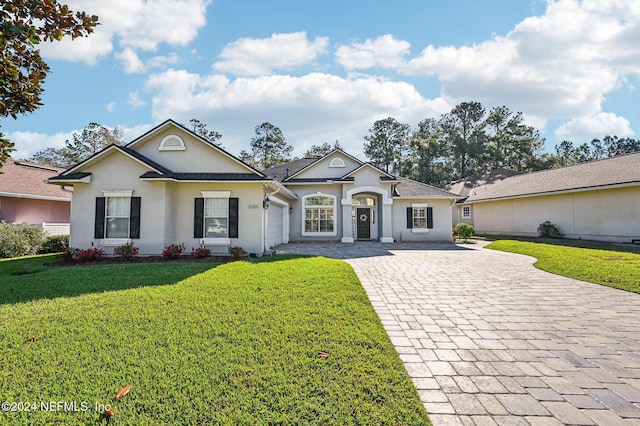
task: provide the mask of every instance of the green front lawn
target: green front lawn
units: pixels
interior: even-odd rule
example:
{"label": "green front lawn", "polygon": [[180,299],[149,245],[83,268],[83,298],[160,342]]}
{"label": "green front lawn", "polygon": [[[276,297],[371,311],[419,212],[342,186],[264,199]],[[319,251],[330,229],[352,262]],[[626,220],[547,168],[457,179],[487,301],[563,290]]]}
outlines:
{"label": "green front lawn", "polygon": [[640,293],[640,253],[632,248],[622,247],[606,243],[559,240],[540,242],[513,240],[499,240],[489,244],[486,248],[528,255],[537,258],[535,266],[541,269],[555,274],[603,285],[636,293]]}
{"label": "green front lawn", "polygon": [[[238,262],[218,265],[209,263],[163,263],[49,267],[50,256],[0,262],[0,377],[2,401],[37,403],[36,412],[0,412],[0,424],[98,424],[100,417],[95,404],[109,404],[116,414],[111,423],[119,425],[204,424],[315,424],[425,425],[429,423],[416,391],[351,267],[340,261],[323,258],[277,257],[276,261]],[[41,404],[61,401],[77,405],[53,405],[58,411],[43,412]],[[119,401],[114,400],[118,390],[130,383],[131,391]]]}

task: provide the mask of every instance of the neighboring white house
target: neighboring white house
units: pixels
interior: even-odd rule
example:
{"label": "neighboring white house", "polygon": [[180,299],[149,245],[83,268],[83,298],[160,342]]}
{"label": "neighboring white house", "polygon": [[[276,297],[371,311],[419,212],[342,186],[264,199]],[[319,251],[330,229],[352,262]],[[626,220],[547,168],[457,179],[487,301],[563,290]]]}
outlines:
{"label": "neighboring white house", "polygon": [[215,252],[227,252],[229,246],[240,246],[252,253],[261,253],[276,245],[290,241],[333,241],[378,240],[382,242],[405,241],[451,241],[451,205],[460,197],[434,187],[391,175],[336,149],[322,158],[299,160],[260,172],[170,119],[124,146],[111,146],[49,180],[53,184],[72,185],[74,189],[71,216],[71,246],[79,248],[98,247],[109,249],[132,241],[142,254],[158,254],[170,244],[185,244],[187,248],[203,245]]}
{"label": "neighboring white house", "polygon": [[[640,239],[640,152],[566,167],[516,175],[488,182],[473,188],[467,198],[460,205],[460,209],[468,208],[468,221],[473,224],[477,234],[498,235],[537,236],[538,225],[546,221],[553,222],[567,238],[596,240],[616,242],[629,242],[634,239]],[[464,219],[464,210],[460,215]]]}

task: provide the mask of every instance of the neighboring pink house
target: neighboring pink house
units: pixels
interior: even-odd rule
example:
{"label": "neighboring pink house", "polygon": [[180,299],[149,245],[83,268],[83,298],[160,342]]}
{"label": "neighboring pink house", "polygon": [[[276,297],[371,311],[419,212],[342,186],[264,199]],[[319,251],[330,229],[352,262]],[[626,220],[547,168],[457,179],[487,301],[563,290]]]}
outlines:
{"label": "neighboring pink house", "polygon": [[22,224],[44,224],[44,228],[51,234],[67,233],[70,220],[71,193],[56,185],[50,185],[46,183],[48,179],[61,173],[63,169],[33,164],[27,162],[10,160],[0,168],[0,221]]}

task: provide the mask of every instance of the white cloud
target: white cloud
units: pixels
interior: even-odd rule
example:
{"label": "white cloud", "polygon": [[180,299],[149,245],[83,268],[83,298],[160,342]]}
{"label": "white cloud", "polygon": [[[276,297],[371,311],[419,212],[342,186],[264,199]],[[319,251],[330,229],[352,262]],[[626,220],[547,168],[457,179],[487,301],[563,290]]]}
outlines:
{"label": "white cloud", "polygon": [[113,101],[109,103],[108,103],[105,108],[108,112],[113,112],[115,109],[117,105],[118,104],[114,101]]}
{"label": "white cloud", "polygon": [[126,73],[142,73],[154,68],[165,68],[170,64],[174,64],[178,62],[178,56],[174,53],[168,55],[152,57],[144,63],[133,49],[127,47],[122,51],[115,54],[115,57],[121,62],[123,69]]}
{"label": "white cloud", "polygon": [[206,25],[206,9],[211,0],[113,0],[101,2],[88,2],[84,0],[68,0],[64,2],[74,11],[82,10],[90,14],[98,15],[100,24],[90,36],[73,40],[69,37],[53,43],[44,43],[40,46],[43,57],[85,62],[91,65],[112,51],[116,43],[125,48],[140,50],[153,51],[161,44],[185,46],[194,39],[199,29]]}
{"label": "white cloud", "polygon": [[27,132],[23,131],[9,132],[7,135],[8,139],[15,143],[16,151],[12,152],[11,156],[15,159],[27,159],[37,152],[50,147],[61,148],[65,145],[65,140],[72,140],[72,134],[77,131],[73,130],[68,132],[61,132],[51,135],[35,132]]}
{"label": "white cloud", "polygon": [[136,91],[137,92],[133,92],[129,93],[128,100],[129,105],[134,109],[136,109],[146,105],[146,102],[140,98],[138,92]]}
{"label": "white cloud", "polygon": [[365,69],[372,68],[378,66],[388,68],[397,68],[401,66],[403,62],[403,57],[409,53],[410,43],[406,41],[394,39],[393,35],[387,34],[374,39],[368,39],[363,43],[354,43],[348,46],[344,45],[339,47],[336,52],[336,59],[338,63],[348,70]]}
{"label": "white cloud", "polygon": [[136,52],[132,49],[128,47],[122,51],[115,54],[116,59],[120,60],[122,64],[123,68],[126,73],[139,73],[143,72],[145,68],[143,62],[139,58]]}
{"label": "white cloud", "polygon": [[[35,132],[26,132],[22,131],[8,132],[7,136],[11,141],[15,143],[16,150],[12,152],[11,156],[15,159],[28,159],[37,152],[49,148],[61,148],[65,146],[65,141],[73,139],[73,133],[82,133],[82,130],[71,130],[66,132],[59,132],[54,134],[50,134]],[[126,143],[143,134],[152,128],[155,124],[142,124],[131,127],[118,125],[113,127],[104,125],[109,129],[112,130],[116,127],[123,131],[123,135],[122,139]]]}
{"label": "white cloud", "polygon": [[242,38],[226,46],[219,56],[222,60],[213,64],[213,70],[230,73],[241,76],[251,76],[268,75],[275,69],[290,69],[296,66],[307,64],[326,52],[329,40],[327,37],[318,37],[310,42],[305,31],[285,34],[272,34],[271,37],[262,39]]}
{"label": "white cloud", "polygon": [[429,100],[422,97],[412,85],[402,82],[394,82],[372,77],[344,78],[328,74],[314,73],[299,77],[283,75],[231,79],[219,74],[203,76],[182,70],[171,70],[150,76],[146,88],[154,93],[152,103],[154,120],[161,121],[170,117],[183,122],[196,117],[223,135],[223,142],[234,154],[247,147],[255,126],[267,121],[281,128],[289,142],[300,150],[310,145],[338,139],[345,148],[356,153],[361,151],[364,137],[375,120],[392,116],[401,121],[413,124],[428,116],[437,116],[446,111],[446,105],[441,99]]}
{"label": "white cloud", "polygon": [[640,2],[630,2],[623,0],[600,1],[596,0],[559,0],[550,2],[544,15],[526,18],[504,37],[496,36],[487,41],[469,46],[428,46],[416,57],[400,69],[408,75],[437,75],[443,85],[442,92],[443,96],[454,101],[477,100],[493,107],[498,102],[537,118],[569,118],[577,116],[593,116],[601,111],[605,95],[624,84],[624,74],[640,75],[640,46],[637,42],[640,37]]}
{"label": "white cloud", "polygon": [[155,124],[140,124],[132,127],[120,126],[115,126],[122,130],[123,134],[122,139],[125,144],[130,142],[134,139],[142,135],[153,128]]}
{"label": "white cloud", "polygon": [[608,135],[612,136],[615,135],[619,137],[632,137],[636,133],[631,129],[629,120],[623,117],[620,117],[613,113],[606,113],[602,112],[592,116],[577,117],[563,124],[555,130],[555,136],[560,140],[567,140],[579,143],[587,142],[595,138],[602,138]]}

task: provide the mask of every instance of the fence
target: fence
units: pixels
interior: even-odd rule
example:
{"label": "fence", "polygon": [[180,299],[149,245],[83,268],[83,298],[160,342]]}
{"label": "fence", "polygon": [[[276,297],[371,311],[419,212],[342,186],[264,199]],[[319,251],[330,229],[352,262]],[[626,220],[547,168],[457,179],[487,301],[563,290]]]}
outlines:
{"label": "fence", "polygon": [[68,235],[70,232],[70,223],[48,223],[42,222],[41,226],[42,226],[43,230],[47,232],[50,235]]}

